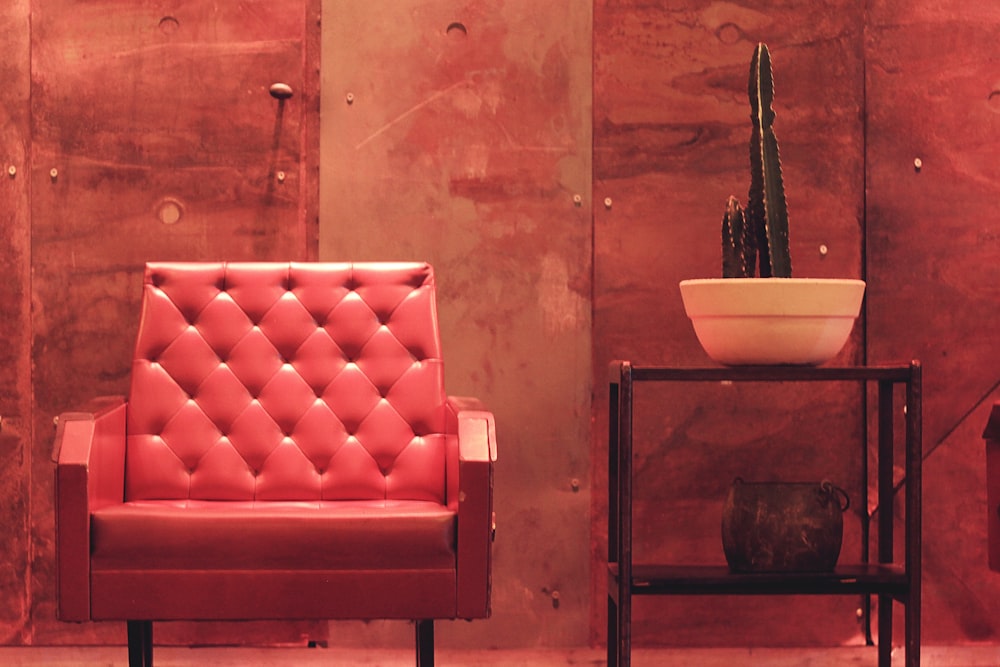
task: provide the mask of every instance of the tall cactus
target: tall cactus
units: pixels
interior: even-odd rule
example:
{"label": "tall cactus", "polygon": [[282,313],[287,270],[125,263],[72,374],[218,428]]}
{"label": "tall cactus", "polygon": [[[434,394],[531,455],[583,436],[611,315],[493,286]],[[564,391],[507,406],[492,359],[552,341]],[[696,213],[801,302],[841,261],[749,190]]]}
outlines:
{"label": "tall cactus", "polygon": [[722,229],[724,277],[753,277],[759,271],[760,277],[791,277],[791,265],[788,236],[788,219],[777,140],[773,130],[774,112],[772,108],[774,93],[770,55],[766,45],[759,42],[752,58],[748,86],[752,125],[750,144],[751,180],[746,211],[732,196],[728,201]]}

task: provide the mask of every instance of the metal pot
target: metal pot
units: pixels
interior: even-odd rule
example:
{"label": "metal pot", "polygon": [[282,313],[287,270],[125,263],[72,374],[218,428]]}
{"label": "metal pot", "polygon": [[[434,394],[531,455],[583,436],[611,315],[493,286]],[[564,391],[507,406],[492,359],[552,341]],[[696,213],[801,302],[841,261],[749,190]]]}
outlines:
{"label": "metal pot", "polygon": [[735,572],[819,572],[834,570],[840,552],[843,534],[843,512],[849,508],[848,494],[828,481],[799,483],[763,482],[749,483],[737,478],[731,486],[723,509],[722,538],[725,555],[731,570]]}

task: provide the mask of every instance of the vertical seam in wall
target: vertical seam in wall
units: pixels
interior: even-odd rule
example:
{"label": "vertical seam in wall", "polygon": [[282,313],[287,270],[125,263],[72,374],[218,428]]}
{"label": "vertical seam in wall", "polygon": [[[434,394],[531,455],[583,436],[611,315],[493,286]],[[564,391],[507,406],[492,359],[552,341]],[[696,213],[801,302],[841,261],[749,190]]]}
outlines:
{"label": "vertical seam in wall", "polygon": [[[862,11],[861,42],[861,73],[862,77],[861,96],[862,152],[862,172],[861,249],[861,277],[866,283],[861,322],[861,364],[867,366],[869,362],[869,288],[868,281],[870,274],[868,263],[869,222],[867,193],[869,179],[868,156],[868,105],[867,101],[868,85],[867,69],[868,57],[868,34],[869,0],[864,0]],[[863,383],[859,389],[860,393],[862,428],[865,446],[863,454],[865,460],[861,463],[865,478],[860,481],[866,488],[866,498],[870,477],[868,458],[871,444],[870,427],[870,416],[867,383]],[[872,507],[869,499],[868,506],[861,510],[867,514],[869,522],[872,516]],[[870,618],[865,621],[866,634],[870,639],[871,631]],[[866,607],[870,612],[870,597]],[[870,548],[866,543],[865,548]]]}
{"label": "vertical seam in wall", "polygon": [[27,108],[25,146],[25,211],[27,232],[25,286],[28,302],[27,320],[29,331],[27,338],[28,366],[27,373],[28,388],[26,442],[22,445],[26,451],[27,467],[25,534],[27,546],[25,588],[25,608],[22,622],[24,642],[28,645],[34,645],[34,621],[32,611],[35,548],[31,525],[34,508],[33,479],[33,452],[35,440],[35,404],[34,339],[33,279],[32,188],[33,158],[33,106],[32,102],[33,88],[33,14],[29,1],[24,7],[28,11],[27,22],[27,58],[28,68],[26,104]]}
{"label": "vertical seam in wall", "polygon": [[590,537],[587,550],[588,594],[589,598],[587,644],[592,647],[608,640],[600,634],[602,627],[600,610],[606,596],[600,589],[606,578],[595,576],[595,568],[605,567],[602,559],[595,559],[595,522],[603,521],[607,514],[597,510],[598,495],[594,489],[600,466],[598,462],[603,458],[594,456],[601,446],[600,438],[608,436],[597,432],[594,426],[599,423],[598,411],[607,408],[596,401],[600,382],[606,382],[607,372],[600,373],[595,342],[595,333],[597,321],[596,302],[597,260],[596,246],[597,242],[597,209],[594,197],[597,183],[596,164],[595,100],[596,64],[595,2],[591,2],[589,22],[590,46],[590,109],[589,120],[590,128],[589,165],[590,169],[589,190],[586,194],[586,201],[589,208],[590,232],[590,367],[591,380],[590,401],[589,475],[588,530]]}
{"label": "vertical seam in wall", "polygon": [[[868,247],[870,235],[869,231],[870,225],[867,196],[869,179],[868,156],[868,121],[869,113],[867,100],[868,88],[867,68],[868,58],[869,10],[869,0],[864,1],[861,39],[861,62],[862,84],[861,98],[862,148],[862,202],[861,267],[861,277],[867,284],[870,276]],[[869,359],[869,301],[868,296],[869,290],[866,286],[861,336],[862,340],[862,365],[868,365]],[[867,422],[867,409],[864,413]]]}

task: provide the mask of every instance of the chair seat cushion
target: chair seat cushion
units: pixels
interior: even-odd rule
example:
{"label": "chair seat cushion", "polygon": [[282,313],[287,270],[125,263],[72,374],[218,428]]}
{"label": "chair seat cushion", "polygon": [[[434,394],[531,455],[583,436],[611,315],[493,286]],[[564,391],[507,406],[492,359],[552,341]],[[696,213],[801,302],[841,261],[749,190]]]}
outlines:
{"label": "chair seat cushion", "polygon": [[244,502],[177,500],[127,502],[97,510],[92,514],[92,566],[94,570],[303,570],[455,569],[455,544],[456,514],[446,506],[429,501],[248,501]]}

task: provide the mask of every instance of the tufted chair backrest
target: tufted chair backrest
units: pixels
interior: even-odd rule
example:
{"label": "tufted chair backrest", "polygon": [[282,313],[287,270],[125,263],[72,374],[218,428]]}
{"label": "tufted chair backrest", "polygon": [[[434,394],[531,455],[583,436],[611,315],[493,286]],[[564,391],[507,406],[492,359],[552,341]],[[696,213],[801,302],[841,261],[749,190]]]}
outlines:
{"label": "tufted chair backrest", "polygon": [[445,399],[432,267],[419,263],[151,263],[145,270],[142,312],[133,364],[128,412],[126,470],[126,500],[326,500],[419,499],[445,502]]}

